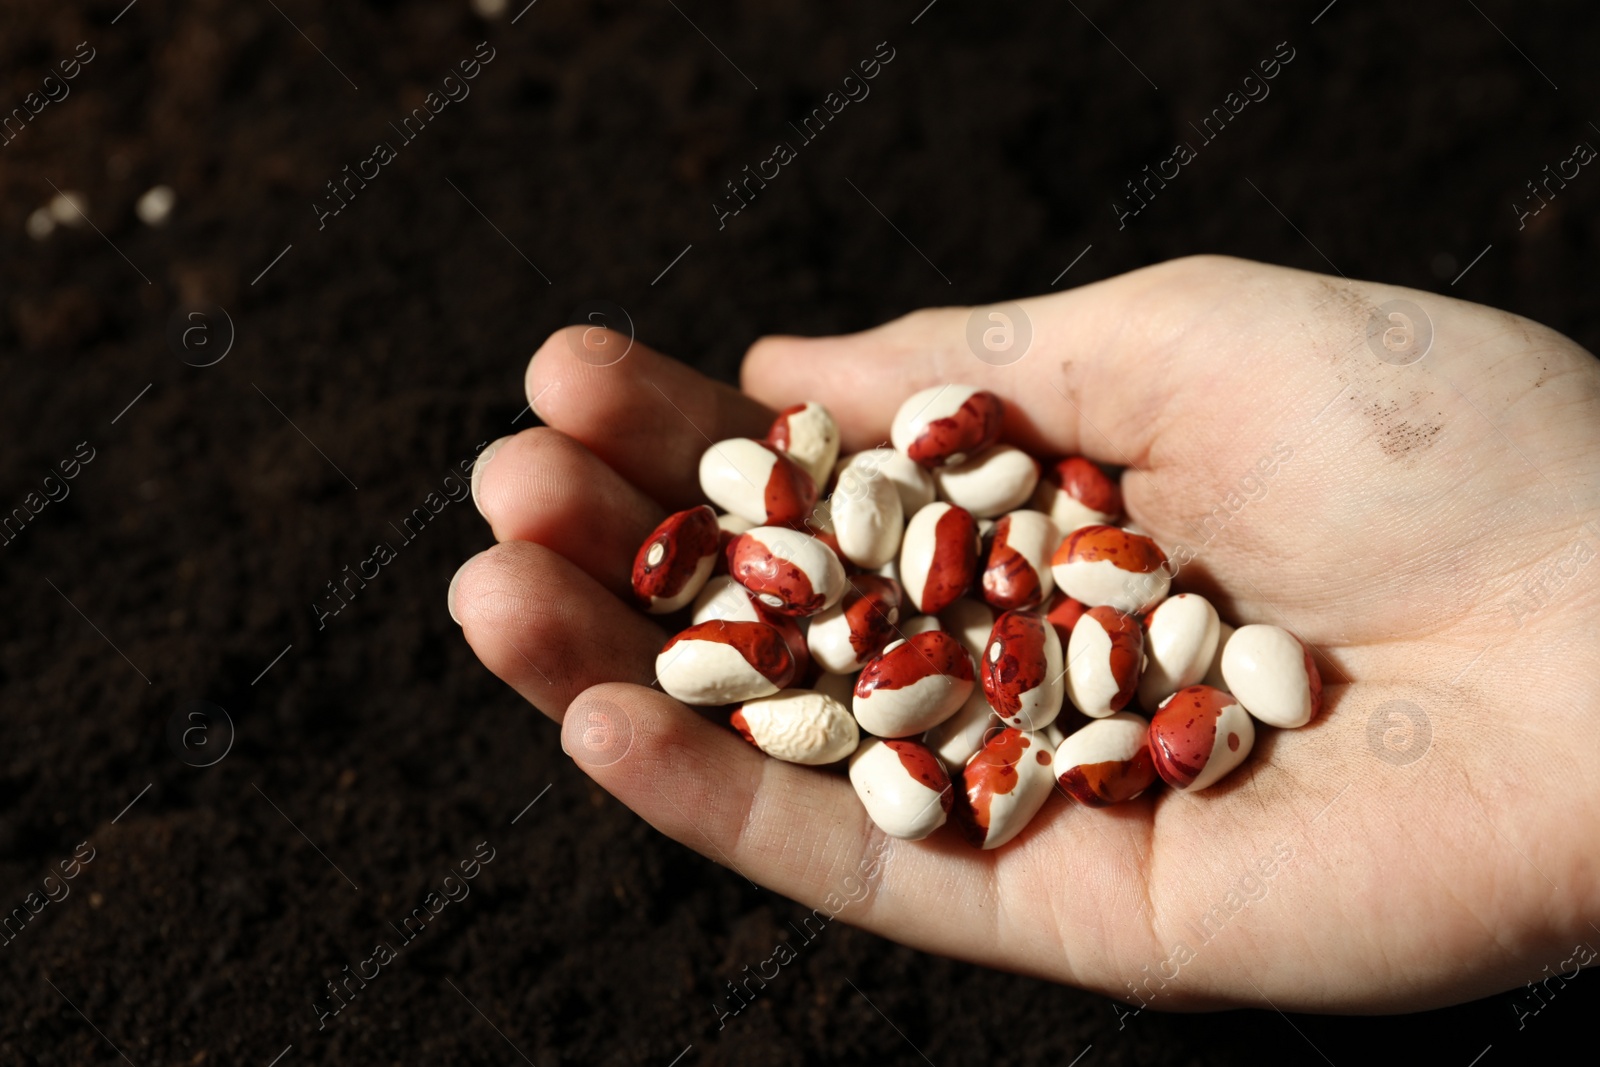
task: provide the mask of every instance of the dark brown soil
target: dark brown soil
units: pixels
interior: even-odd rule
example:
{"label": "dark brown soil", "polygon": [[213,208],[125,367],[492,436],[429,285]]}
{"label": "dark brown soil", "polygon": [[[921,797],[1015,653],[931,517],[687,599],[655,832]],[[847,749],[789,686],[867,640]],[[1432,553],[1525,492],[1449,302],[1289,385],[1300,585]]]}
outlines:
{"label": "dark brown soil", "polygon": [[[591,784],[560,751],[555,730],[478,665],[444,611],[448,577],[488,536],[470,503],[452,502],[320,631],[312,605],[460,463],[519,419],[525,357],[586,299],[625,306],[642,339],[725,378],[760,333],[849,331],[917,307],[1041,293],[1088,244],[1063,286],[1194,251],[1215,251],[1431,289],[1519,311],[1600,348],[1600,305],[1594,301],[1600,174],[1587,169],[1519,231],[1523,184],[1600,135],[1595,5],[1427,4],[1307,3],[932,5],[645,3],[546,1],[486,25],[461,0],[409,2],[30,0],[0,8],[0,108],[18,106],[87,40],[95,57],[0,150],[0,422],[6,429],[0,508],[16,507],[85,441],[95,458],[0,551],[0,908],[18,908],[86,840],[94,859],[0,951],[0,1063],[269,1064],[404,1064],[686,1064],[916,1063],[969,1064],[1363,1062],[1404,1041],[1412,1059],[1450,1064],[1532,1062],[1596,1008],[1594,975],[1565,986],[1519,1028],[1512,993],[1431,1015],[1367,1021],[1258,1012],[1119,1020],[1106,999],[920,955],[841,925],[830,929],[724,1030],[710,1004],[744,965],[766,957],[802,909],[662,838]],[[1227,130],[1120,231],[1110,203],[1284,40],[1296,57]],[[720,231],[712,203],[882,40],[895,52],[872,86]],[[486,840],[495,857],[444,912],[320,1032],[313,1003]],[[449,104],[319,231],[326,183],[357,164],[483,40],[495,50],[463,101]],[[223,707],[237,730],[228,756],[205,770],[184,765],[166,739],[169,719],[197,698]],[[197,301],[226,308],[238,336],[226,360],[197,369],[168,340],[173,316]],[[93,223],[34,241],[23,229],[54,189],[82,191]],[[134,200],[156,182],[176,188],[177,208],[161,230],[135,220]]]}

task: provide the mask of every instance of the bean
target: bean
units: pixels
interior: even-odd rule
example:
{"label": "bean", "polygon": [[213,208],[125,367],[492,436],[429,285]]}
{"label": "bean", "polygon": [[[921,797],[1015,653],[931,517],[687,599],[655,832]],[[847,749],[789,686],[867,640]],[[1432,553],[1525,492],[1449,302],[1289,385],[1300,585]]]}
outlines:
{"label": "bean", "polygon": [[1056,589],[1045,607],[1046,618],[1056,630],[1063,647],[1068,647],[1072,631],[1083,614],[1088,610],[1088,606],[1068,596],[1064,591]]}
{"label": "bean", "polygon": [[840,553],[848,561],[866,569],[875,569],[892,561],[898,553],[905,528],[905,518],[898,490],[886,475],[859,465],[845,468],[841,473],[833,495],[829,499],[833,529]]}
{"label": "bean", "polygon": [[1227,644],[1236,631],[1234,627],[1222,620],[1219,624],[1219,636],[1217,646],[1211,662],[1205,675],[1201,683],[1227,692],[1227,686],[1222,676],[1221,669],[1221,661]]}
{"label": "bean", "polygon": [[1241,627],[1233,634],[1221,659],[1221,670],[1228,689],[1250,714],[1264,723],[1282,728],[1296,728],[1306,725],[1320,711],[1322,692],[1320,673],[1314,662],[1310,648],[1296,636],[1277,626],[1253,624]]}
{"label": "bean", "polygon": [[787,762],[816,766],[834,763],[849,756],[859,744],[859,728],[846,706],[835,698],[813,690],[783,689],[776,694],[747,700],[730,716],[730,724],[748,741],[766,754]]}
{"label": "bean", "polygon": [[838,602],[847,588],[846,576],[837,556],[821,541],[805,533],[774,526],[758,526],[737,536],[728,548],[729,574],[764,605],[779,614],[802,617],[814,615]]}
{"label": "bean", "polygon": [[961,463],[998,441],[1003,418],[1003,404],[995,394],[966,385],[948,384],[919,391],[902,403],[891,424],[891,441],[897,450],[926,469]]}
{"label": "bean", "polygon": [[1134,713],[1120,712],[1103,719],[1097,719],[1076,731],[1061,742],[1055,753],[1054,765],[1058,784],[1070,796],[1088,806],[1095,807],[1121,803],[1136,797],[1153,784],[1157,777],[1149,747],[1149,722]]}
{"label": "bean", "polygon": [[1054,628],[1037,613],[1007,611],[996,619],[980,664],[982,686],[990,705],[1007,725],[1029,730],[1041,730],[1050,724],[1060,712],[1064,697],[1062,649]]}
{"label": "bean", "polygon": [[898,738],[921,734],[951,716],[967,700],[975,683],[970,659],[954,637],[941,631],[932,631],[893,643],[863,668],[854,690],[853,709],[861,728],[880,737]]}
{"label": "bean", "polygon": [[980,662],[987,647],[996,614],[989,606],[979,600],[963,597],[953,602],[939,613],[938,620],[939,627],[955,636],[976,663]]}
{"label": "bean", "polygon": [[954,791],[946,767],[924,744],[913,740],[883,740],[867,737],[849,761],[849,778],[870,819],[890,837],[920,841],[944,824],[954,799]]}
{"label": "bean", "polygon": [[1038,478],[1038,464],[1031,456],[1010,444],[995,444],[963,462],[946,464],[934,472],[941,497],[964,508],[980,519],[992,518],[1022,507],[1033,495]]}
{"label": "bean", "polygon": [[1051,554],[1061,539],[1053,522],[1043,512],[1020,510],[1005,515],[997,521],[983,567],[981,581],[984,599],[999,611],[1039,606],[1053,590],[1054,580],[1050,565]]}
{"label": "bean", "polygon": [[1168,597],[1148,613],[1144,618],[1145,647],[1148,663],[1138,683],[1138,700],[1143,708],[1152,711],[1168,696],[1180,689],[1201,682],[1215,657],[1221,624],[1215,608],[1203,597],[1189,592]]}
{"label": "bean", "polygon": [[735,438],[713,444],[701,457],[699,475],[701,489],[714,504],[755,524],[782,525],[803,520],[818,501],[818,485],[802,466],[765,443],[745,438]]}
{"label": "bean", "polygon": [[768,432],[766,443],[782,452],[806,470],[818,487],[824,485],[837,460],[840,444],[840,434],[836,422],[823,405],[809,401],[788,408],[778,414]]}
{"label": "bean", "polygon": [[659,524],[638,550],[632,567],[632,588],[636,600],[650,614],[665,614],[678,610],[695,598],[710,576],[717,556],[719,532],[714,511],[708,506],[702,505],[671,515]]}
{"label": "bean", "polygon": [[1166,556],[1152,539],[1108,525],[1093,525],[1079,528],[1066,536],[1051,558],[1055,585],[1069,596],[1091,607],[1106,605],[1130,614],[1148,611],[1167,595],[1171,577]]}
{"label": "bean", "polygon": [[937,614],[965,593],[975,577],[978,548],[976,525],[972,515],[960,507],[943,502],[935,502],[918,511],[907,525],[899,561],[900,579],[913,607],[926,614]]}
{"label": "bean", "polygon": [[968,842],[986,851],[1001,846],[1019,834],[1043,806],[1054,788],[1053,751],[1043,735],[1008,727],[993,735],[964,767],[959,782],[953,815]]}
{"label": "bean", "polygon": [[984,745],[988,738],[1005,727],[993,710],[982,688],[975,686],[966,701],[951,717],[927,731],[922,740],[950,766],[961,767]]}
{"label": "bean", "polygon": [[1151,720],[1149,734],[1151,755],[1157,773],[1173,788],[1187,793],[1206,789],[1243,762],[1253,746],[1256,731],[1251,717],[1233,696],[1202,684],[1181,689],[1163,702]]}
{"label": "bean", "polygon": [[1145,663],[1143,631],[1137,619],[1108,606],[1090,608],[1075,625],[1068,648],[1067,692],[1074,705],[1086,715],[1100,719],[1123,709],[1132,698]]}
{"label": "bean", "polygon": [[898,583],[891,579],[863,574],[851,580],[850,587],[838,603],[813,617],[807,632],[807,641],[812,658],[827,672],[848,673],[859,670],[896,638],[903,594]]}
{"label": "bean", "polygon": [[714,620],[691,626],[668,641],[656,658],[656,674],[664,691],[686,704],[708,706],[732,703],[770,695],[790,684],[795,675],[794,659],[780,631],[762,622],[733,622]]}
{"label": "bean", "polygon": [[1092,462],[1080,456],[1069,456],[1043,468],[1032,505],[1049,516],[1064,536],[1085,525],[1112,524],[1123,512],[1123,501],[1117,481]]}

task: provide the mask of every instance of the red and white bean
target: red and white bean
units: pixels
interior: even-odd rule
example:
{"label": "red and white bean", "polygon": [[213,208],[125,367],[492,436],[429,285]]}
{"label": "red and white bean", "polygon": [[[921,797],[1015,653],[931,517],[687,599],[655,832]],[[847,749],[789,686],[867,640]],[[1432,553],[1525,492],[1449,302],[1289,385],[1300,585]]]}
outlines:
{"label": "red and white bean", "polygon": [[770,756],[792,763],[817,766],[834,763],[849,756],[859,744],[859,730],[847,707],[832,697],[812,690],[785,689],[773,695],[747,700],[731,716],[730,723],[745,739]]}
{"label": "red and white bean", "polygon": [[921,734],[947,719],[965,703],[975,684],[970,658],[952,636],[941,631],[932,631],[893,643],[861,670],[854,692],[853,709],[861,728],[879,737],[898,738]]}
{"label": "red and white bean", "polygon": [[1157,777],[1149,750],[1147,720],[1133,713],[1120,712],[1086,725],[1064,739],[1056,750],[1054,764],[1058,784],[1068,795],[1091,807],[1111,805],[1135,798],[1154,783]]}
{"label": "red and white bean", "polygon": [[1202,684],[1182,689],[1165,700],[1150,721],[1149,738],[1151,754],[1158,775],[1173,788],[1187,793],[1206,789],[1242,763],[1253,747],[1255,736],[1254,721],[1233,696]]}
{"label": "red and white bean", "polygon": [[896,449],[926,469],[962,463],[995,443],[999,438],[1003,416],[1003,403],[992,393],[966,385],[948,384],[921,390],[902,403],[891,424],[891,441]]}
{"label": "red and white bean", "polygon": [[803,520],[818,502],[818,485],[802,466],[767,444],[747,438],[736,438],[715,443],[702,455],[699,467],[699,480],[702,491],[714,504],[757,525],[783,525]]}
{"label": "red and white bean", "polygon": [[1038,479],[1038,464],[1031,456],[1016,447],[1006,444],[997,444],[962,463],[944,466],[934,472],[942,498],[964,508],[980,519],[992,518],[1024,506],[1032,496]]}
{"label": "red and white bean", "polygon": [[1165,698],[1178,690],[1201,682],[1215,657],[1220,630],[1220,621],[1216,609],[1203,597],[1188,592],[1167,598],[1144,617],[1145,651],[1149,661],[1138,683],[1139,705],[1152,712]]}
{"label": "red and white bean", "polygon": [[1152,539],[1108,525],[1092,525],[1079,528],[1066,536],[1052,557],[1052,569],[1056,585],[1069,596],[1092,607],[1106,605],[1131,615],[1147,611],[1167,595],[1171,577],[1166,556]]}
{"label": "red and white bean", "polygon": [[897,582],[873,575],[861,575],[851,580],[850,587],[838,603],[812,618],[807,633],[807,641],[812,658],[827,672],[850,673],[860,669],[900,635],[897,631],[903,594]]}
{"label": "red and white bean", "polygon": [[1053,750],[1042,733],[1032,733],[1008,727],[993,735],[963,768],[958,786],[954,816],[966,839],[976,847],[987,850],[1001,846],[1019,834],[1044,805],[1054,788]]}
{"label": "red and white bean", "polygon": [[1039,613],[1007,611],[996,619],[981,661],[980,670],[983,690],[991,707],[1007,725],[1027,730],[1042,730],[1056,718],[1062,707],[1064,694],[1062,649],[1054,628]]}
{"label": "red and white bean", "polygon": [[739,535],[728,547],[729,575],[753,594],[760,603],[781,614],[800,617],[812,616],[838,602],[847,588],[846,576],[838,557],[825,543],[807,534],[781,527],[759,526]]}
{"label": "red and white bean", "polygon": [[1134,696],[1145,661],[1143,631],[1137,619],[1110,607],[1102,606],[1089,609],[1075,624],[1067,651],[1067,692],[1074,705],[1087,716],[1103,718],[1123,709]]}
{"label": "red and white bean", "polygon": [[768,432],[766,443],[782,452],[805,469],[818,487],[825,484],[838,456],[840,444],[839,428],[831,415],[821,404],[809,401],[788,408],[778,414]]}
{"label": "red and white bean", "polygon": [[922,840],[944,824],[954,799],[954,791],[948,772],[937,756],[921,743],[915,740],[866,738],[849,761],[849,778],[870,818],[885,833],[892,837],[909,840]]}
{"label": "red and white bean", "polygon": [[1306,725],[1320,710],[1322,694],[1320,673],[1314,662],[1310,647],[1294,635],[1279,627],[1264,624],[1242,626],[1234,633],[1221,660],[1221,671],[1229,691],[1250,714],[1266,724],[1282,728],[1296,728]]}
{"label": "red and white bean", "polygon": [[795,660],[779,630],[762,622],[733,622],[715,620],[688,627],[665,644],[656,659],[656,674],[665,693],[687,704],[708,706],[732,703],[768,696],[789,685],[795,678]]}
{"label": "red and white bean", "polygon": [[974,581],[979,547],[975,519],[965,509],[943,502],[935,502],[918,511],[907,525],[899,561],[900,580],[912,606],[926,614],[937,614],[965,593]]}
{"label": "red and white bean", "polygon": [[636,599],[649,614],[665,614],[678,610],[695,598],[710,577],[718,552],[719,532],[714,511],[708,506],[702,505],[671,515],[656,527],[637,552],[632,569],[632,588]]}
{"label": "red and white bean", "polygon": [[1054,584],[1050,563],[1051,555],[1060,540],[1054,523],[1040,511],[1019,510],[1003,516],[996,522],[981,575],[981,583],[984,599],[998,611],[1037,607],[1051,594]]}
{"label": "red and white bean", "polygon": [[1050,516],[1064,536],[1085,525],[1112,524],[1122,514],[1123,502],[1118,482],[1092,462],[1080,456],[1071,456],[1044,467],[1033,500],[1033,507]]}

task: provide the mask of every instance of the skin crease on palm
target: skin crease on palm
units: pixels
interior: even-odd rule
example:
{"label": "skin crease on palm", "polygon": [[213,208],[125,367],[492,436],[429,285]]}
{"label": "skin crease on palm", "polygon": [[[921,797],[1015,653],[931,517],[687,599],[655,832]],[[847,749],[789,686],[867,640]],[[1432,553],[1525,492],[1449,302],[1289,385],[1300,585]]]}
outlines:
{"label": "skin crease on palm", "polygon": [[[1216,257],[1194,257],[1022,302],[1034,333],[1026,355],[1004,368],[978,361],[966,342],[969,308],[925,310],[851,337],[762,339],[744,360],[742,394],[616,335],[575,327],[551,337],[531,361],[525,386],[546,426],[505,439],[482,467],[476,497],[499,543],[462,566],[450,607],[485,665],[563,727],[563,747],[594,780],[664,833],[774,891],[816,908],[883,849],[869,893],[837,917],[918,949],[1081,986],[1158,1010],[1271,1004],[1283,1010],[1397,1012],[1448,1004],[1523,985],[1600,938],[1600,650],[1600,363],[1569,339],[1518,316],[1434,294]],[[1162,787],[1117,808],[1092,810],[1057,795],[1012,844],[980,854],[947,827],[923,842],[891,841],[870,823],[845,777],[771,760],[707,717],[650,688],[655,654],[670,634],[626,603],[633,552],[664,515],[699,502],[696,460],[712,440],[763,435],[775,409],[812,398],[836,415],[847,452],[884,444],[895,409],[913,391],[950,380],[992,389],[1007,402],[1006,438],[1039,455],[1079,454],[1122,467],[1128,515],[1161,544],[1196,548],[1173,585],[1211,597],[1225,620],[1282,624],[1314,645],[1326,687],[1322,715],[1300,731],[1261,730],[1249,761],[1213,788],[1191,797]],[[1414,301],[1433,323],[1432,350],[1408,367],[1377,360],[1366,339],[1370,308],[1393,298]],[[1216,535],[1202,543],[1189,524],[1217,508],[1280,445],[1290,452]],[[613,732],[602,759],[584,729],[599,713]],[[1408,730],[1382,709],[1404,700],[1426,718]]]}

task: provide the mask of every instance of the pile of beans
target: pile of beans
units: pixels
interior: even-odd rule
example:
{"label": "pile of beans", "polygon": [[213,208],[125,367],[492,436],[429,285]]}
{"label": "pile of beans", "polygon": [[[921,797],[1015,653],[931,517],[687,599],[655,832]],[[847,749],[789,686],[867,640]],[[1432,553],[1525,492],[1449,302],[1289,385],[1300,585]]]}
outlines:
{"label": "pile of beans", "polygon": [[[771,757],[803,765],[842,765],[870,817],[887,835],[926,838],[952,817],[972,845],[990,850],[1014,838],[1042,807],[1055,786],[1086,806],[1130,801],[1161,780],[1176,791],[1204,791],[1242,763],[1253,748],[1257,721],[1284,729],[1303,726],[1319,713],[1322,686],[1308,646],[1279,626],[1229,626],[1206,599],[1193,593],[1169,594],[1173,569],[1159,545],[1135,528],[1119,526],[1123,504],[1117,480],[1081,456],[1044,463],[1000,439],[1004,405],[993,393],[951,384],[918,392],[898,409],[888,446],[839,458],[840,432],[826,408],[809,402],[780,413],[765,440],[735,439],[712,444],[700,460],[699,483],[711,503],[671,515],[645,540],[634,561],[632,586],[641,606],[653,615],[689,611],[691,624],[666,643],[655,662],[661,689],[686,704],[725,708],[731,728]],[[1066,735],[1057,720],[1068,702],[1087,719]]]}

